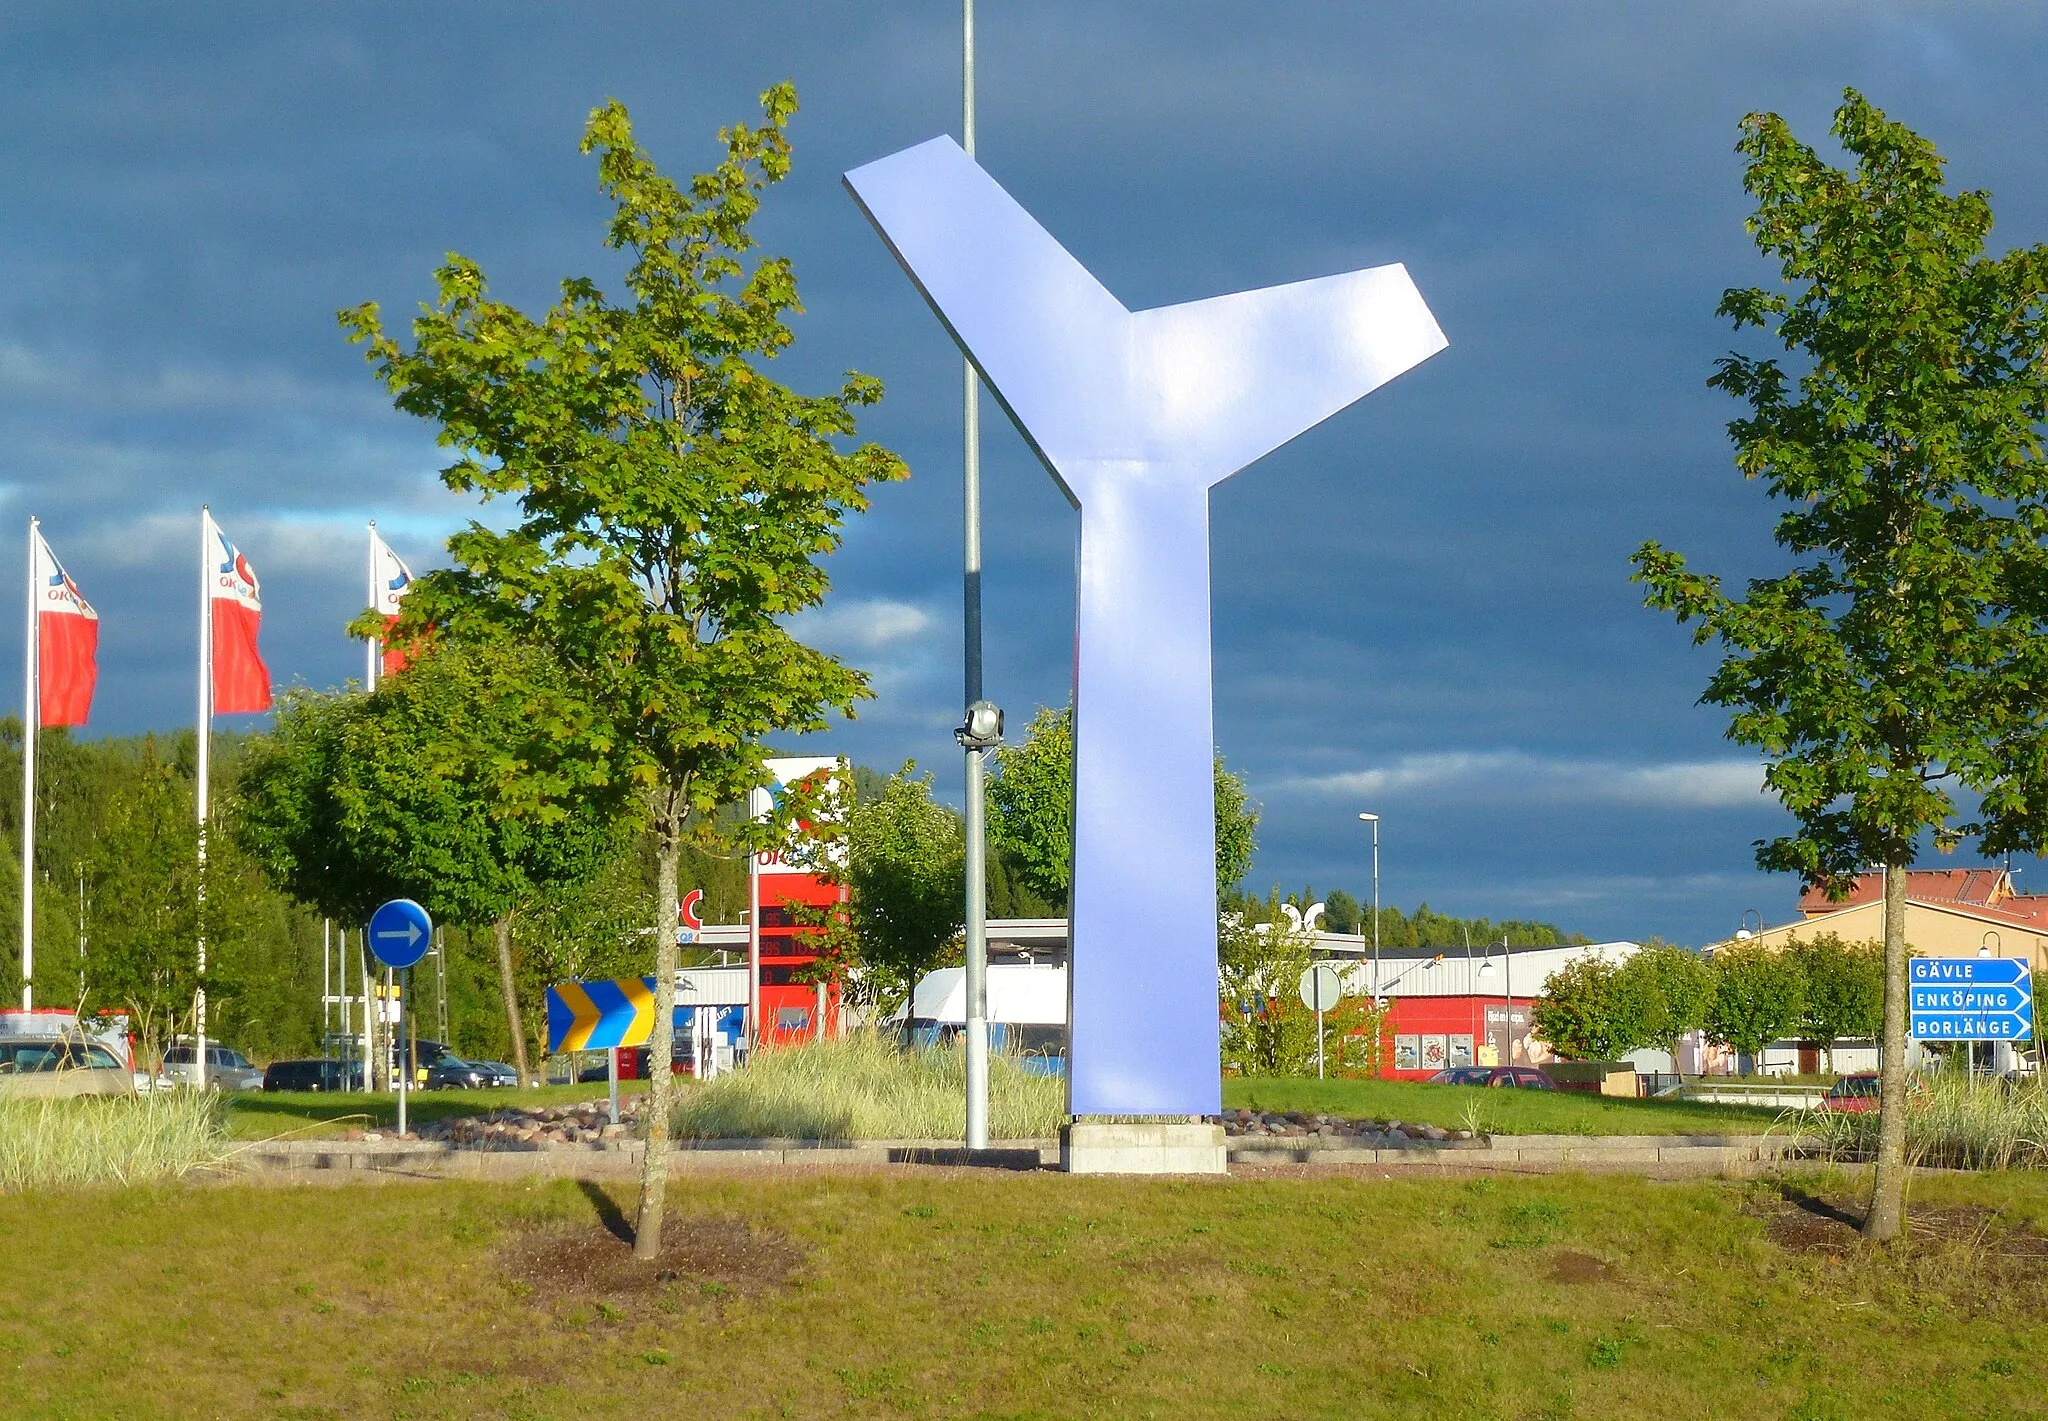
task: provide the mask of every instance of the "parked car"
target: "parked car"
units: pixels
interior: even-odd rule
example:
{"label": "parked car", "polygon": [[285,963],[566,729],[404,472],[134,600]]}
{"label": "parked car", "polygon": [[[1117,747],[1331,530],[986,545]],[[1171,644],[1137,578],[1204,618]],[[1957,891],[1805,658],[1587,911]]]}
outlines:
{"label": "parked car", "polygon": [[364,1088],[361,1062],[322,1058],[273,1062],[263,1073],[262,1089],[266,1091],[304,1091],[315,1092],[356,1091]]}
{"label": "parked car", "polygon": [[111,1052],[96,1044],[75,1039],[29,1038],[0,1038],[0,1096],[38,1098],[134,1094],[132,1073]]}
{"label": "parked car", "polygon": [[1817,1108],[1826,1111],[1841,1113],[1864,1113],[1876,1111],[1880,1105],[1880,1075],[1874,1073],[1859,1073],[1843,1076],[1829,1090]]}
{"label": "parked car", "polygon": [[[264,1071],[252,1065],[241,1052],[215,1043],[208,1043],[206,1050],[206,1083],[209,1088],[227,1091],[259,1090],[264,1088]],[[164,1052],[162,1075],[175,1084],[193,1086],[199,1083],[198,1059],[195,1045],[190,1042],[170,1045]]]}
{"label": "parked car", "polygon": [[450,1054],[445,1054],[428,1069],[425,1078],[426,1089],[458,1088],[502,1088],[515,1087],[519,1084],[516,1072],[507,1064],[492,1062],[469,1062]]}
{"label": "parked car", "polygon": [[1544,1071],[1536,1067],[1475,1066],[1446,1068],[1432,1075],[1426,1083],[1435,1084],[1550,1090],[1558,1090],[1557,1083]]}

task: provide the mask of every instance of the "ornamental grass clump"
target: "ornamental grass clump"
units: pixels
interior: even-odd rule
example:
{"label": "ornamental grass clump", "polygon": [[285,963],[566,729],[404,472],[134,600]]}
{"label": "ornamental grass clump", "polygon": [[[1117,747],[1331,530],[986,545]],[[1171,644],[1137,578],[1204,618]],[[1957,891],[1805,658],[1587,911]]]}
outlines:
{"label": "ornamental grass clump", "polygon": [[[1952,1073],[1933,1076],[1911,1090],[1906,1118],[1906,1158],[1914,1165],[1983,1170],[2048,1169],[2048,1086],[2036,1079],[2013,1084]],[[1867,1159],[1876,1149],[1878,1121],[1876,1112],[1860,1114],[1814,1111],[1800,1114],[1800,1132],[1824,1141],[1831,1158]]]}
{"label": "ornamental grass clump", "polygon": [[0,1095],[0,1193],[105,1184],[129,1184],[176,1177],[223,1160],[228,1151],[224,1105],[217,1093],[177,1091],[135,1096],[23,1099]]}
{"label": "ornamental grass clump", "polygon": [[[960,1139],[964,1133],[964,1052],[956,1046],[907,1051],[878,1033],[863,1030],[838,1039],[759,1051],[747,1067],[704,1083],[686,1096],[671,1115],[674,1133],[681,1138],[876,1139]],[[1001,1140],[1055,1136],[1065,1121],[1065,1082],[1025,1072],[1015,1057],[998,1051],[990,1056],[990,1135]]]}

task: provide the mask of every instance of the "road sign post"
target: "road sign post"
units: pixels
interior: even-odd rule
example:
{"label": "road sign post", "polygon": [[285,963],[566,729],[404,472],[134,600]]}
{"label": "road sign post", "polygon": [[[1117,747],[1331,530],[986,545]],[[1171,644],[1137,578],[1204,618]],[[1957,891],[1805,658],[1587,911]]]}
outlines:
{"label": "road sign post", "polygon": [[1343,994],[1341,977],[1336,969],[1326,964],[1314,964],[1303,972],[1299,984],[1299,993],[1304,1004],[1317,1014],[1317,1054],[1318,1078],[1323,1079],[1325,1075],[1324,1044],[1324,1012],[1341,1001]]}
{"label": "road sign post", "polygon": [[380,905],[371,916],[366,933],[372,954],[385,966],[402,975],[398,993],[398,1019],[393,1024],[394,1055],[398,1058],[397,1116],[398,1132],[402,1137],[408,1130],[408,1096],[415,1068],[412,1040],[405,1028],[408,1007],[410,970],[425,954],[433,938],[433,923],[427,911],[411,899],[396,899]]}
{"label": "road sign post", "polygon": [[1915,958],[1909,963],[1910,1035],[1919,1041],[2016,1041],[2028,1039],[2034,1035],[2033,1002],[2030,963],[2022,958]]}

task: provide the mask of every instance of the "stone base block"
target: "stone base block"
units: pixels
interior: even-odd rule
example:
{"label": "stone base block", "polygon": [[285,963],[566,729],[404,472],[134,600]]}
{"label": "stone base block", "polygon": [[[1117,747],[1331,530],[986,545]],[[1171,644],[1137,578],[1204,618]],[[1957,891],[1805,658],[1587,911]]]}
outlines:
{"label": "stone base block", "polygon": [[1225,1134],[1222,1125],[1180,1122],[1102,1123],[1078,1121],[1068,1124],[1061,1137],[1061,1165],[1067,1172],[1098,1174],[1220,1174],[1227,1172]]}

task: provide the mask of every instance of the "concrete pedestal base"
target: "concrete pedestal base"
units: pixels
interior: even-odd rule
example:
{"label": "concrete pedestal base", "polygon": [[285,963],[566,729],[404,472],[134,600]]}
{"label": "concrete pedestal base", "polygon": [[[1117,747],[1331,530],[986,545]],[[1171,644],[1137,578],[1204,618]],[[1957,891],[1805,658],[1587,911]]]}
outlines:
{"label": "concrete pedestal base", "polygon": [[1061,1140],[1061,1166],[1070,1173],[1137,1174],[1221,1174],[1227,1171],[1225,1136],[1222,1125],[1180,1122],[1131,1123],[1072,1122],[1063,1130]]}

